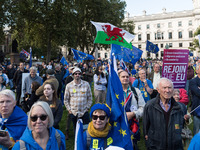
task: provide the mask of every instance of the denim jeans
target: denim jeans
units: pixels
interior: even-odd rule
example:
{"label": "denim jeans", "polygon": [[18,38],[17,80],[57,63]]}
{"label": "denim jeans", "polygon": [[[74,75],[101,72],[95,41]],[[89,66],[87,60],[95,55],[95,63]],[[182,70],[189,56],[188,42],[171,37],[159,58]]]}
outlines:
{"label": "denim jeans", "polygon": [[9,83],[11,91],[13,88],[13,79],[9,79]]}
{"label": "denim jeans", "polygon": [[194,116],[193,119],[193,133],[194,135],[198,133],[200,129],[200,117]]}

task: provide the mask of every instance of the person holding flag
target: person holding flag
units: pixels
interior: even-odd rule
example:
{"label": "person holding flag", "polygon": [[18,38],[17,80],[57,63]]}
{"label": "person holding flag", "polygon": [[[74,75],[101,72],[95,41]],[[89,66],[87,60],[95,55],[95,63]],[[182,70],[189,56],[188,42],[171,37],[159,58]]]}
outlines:
{"label": "person holding flag", "polygon": [[84,133],[83,135],[84,147],[87,149],[99,149],[103,150],[107,148],[109,145],[113,145],[112,144],[113,139],[111,138],[110,133],[109,118],[111,114],[110,108],[104,104],[102,104],[98,103],[98,104],[93,105],[92,109],[91,107],[90,117],[92,120],[89,124],[87,129]]}
{"label": "person holding flag", "polygon": [[134,146],[134,150],[136,150],[138,149],[137,145],[137,141],[141,140],[140,139],[139,124],[139,118],[141,118],[143,114],[143,110],[145,105],[145,102],[141,92],[138,88],[132,87],[129,83],[129,75],[126,71],[122,70],[119,70],[118,73],[119,78],[121,82],[123,89],[125,104],[125,109],[129,125],[129,127],[134,138],[133,141]]}

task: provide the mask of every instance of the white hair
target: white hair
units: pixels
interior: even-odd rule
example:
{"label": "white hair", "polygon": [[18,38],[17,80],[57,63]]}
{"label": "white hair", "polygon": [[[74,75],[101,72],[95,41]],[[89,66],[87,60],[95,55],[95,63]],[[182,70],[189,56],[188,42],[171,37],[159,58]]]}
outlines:
{"label": "white hair", "polygon": [[6,89],[4,91],[3,89],[0,93],[0,97],[2,95],[4,95],[11,98],[15,101],[16,99],[15,98],[15,94],[12,90]]}
{"label": "white hair", "polygon": [[160,83],[164,81],[169,82],[172,86],[172,88],[174,88],[173,83],[170,79],[164,78],[160,78],[157,84],[157,89],[159,89],[159,87]]}
{"label": "white hair", "polygon": [[38,106],[42,107],[45,112],[47,113],[49,121],[48,128],[52,127],[54,123],[54,119],[52,111],[48,103],[43,101],[39,101],[35,103],[34,103],[31,108],[29,113],[28,114],[28,127],[31,131],[32,129],[31,124],[31,120],[30,119],[33,108]]}
{"label": "white hair", "polygon": [[32,66],[29,70],[29,71],[33,70],[33,71],[37,72],[37,68],[34,66]]}

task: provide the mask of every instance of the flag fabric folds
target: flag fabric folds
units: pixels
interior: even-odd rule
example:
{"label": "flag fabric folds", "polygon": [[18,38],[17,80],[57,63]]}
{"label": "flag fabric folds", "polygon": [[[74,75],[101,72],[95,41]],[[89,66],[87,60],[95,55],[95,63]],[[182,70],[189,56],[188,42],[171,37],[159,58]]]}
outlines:
{"label": "flag fabric folds", "polygon": [[24,60],[27,60],[27,56],[28,58],[30,54],[25,50],[23,48],[22,51],[20,53],[20,58]]}
{"label": "flag fabric folds", "polygon": [[29,63],[29,67],[32,67],[32,48],[30,46],[30,56]]}
{"label": "flag fabric folds", "polygon": [[80,51],[76,50],[72,48],[72,51],[74,55],[74,59],[79,60],[92,60],[95,58],[93,56]]}
{"label": "flag fabric folds", "polygon": [[60,63],[62,63],[64,65],[68,65],[67,61],[64,56],[63,56],[60,61]]}
{"label": "flag fabric folds", "polygon": [[129,73],[130,76],[130,74],[129,69],[127,67],[124,61],[123,60],[122,58],[120,61],[120,67],[124,70]]}
{"label": "flag fabric folds", "polygon": [[131,34],[125,30],[124,30],[113,25],[109,23],[105,23],[95,22],[91,21],[91,23],[95,26],[97,33],[94,43],[109,44],[116,44],[132,49],[132,46],[131,41],[134,39],[135,35]]}
{"label": "flag fabric folds", "polygon": [[108,92],[106,101],[107,103],[111,108],[111,114],[110,121],[112,126],[111,130],[112,140],[113,138],[113,143],[112,145],[118,146],[124,148],[125,150],[129,150],[133,149],[132,143],[131,140],[130,131],[127,124],[126,113],[124,109],[124,102],[123,89],[121,83],[112,63],[111,65],[110,63],[109,81],[108,84]]}
{"label": "flag fabric folds", "polygon": [[80,118],[77,122],[76,127],[75,137],[74,150],[87,150],[84,148],[83,137],[83,124],[81,119]]}
{"label": "flag fabric folds", "polygon": [[156,54],[159,50],[158,46],[154,44],[151,42],[150,43],[147,39],[146,50],[148,51]]}
{"label": "flag fabric folds", "polygon": [[143,51],[133,46],[132,45],[132,49],[127,48],[119,45],[113,44],[112,43],[111,50],[111,54],[114,53],[116,57],[116,59],[121,60],[122,58],[124,62],[128,62],[134,65],[137,61],[141,58]]}

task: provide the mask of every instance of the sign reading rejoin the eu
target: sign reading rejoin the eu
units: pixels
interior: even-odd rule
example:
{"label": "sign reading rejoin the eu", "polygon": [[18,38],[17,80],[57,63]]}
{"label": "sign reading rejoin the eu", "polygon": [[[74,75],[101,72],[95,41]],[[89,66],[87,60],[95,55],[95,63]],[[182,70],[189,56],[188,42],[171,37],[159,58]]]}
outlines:
{"label": "sign reading rejoin the eu", "polygon": [[169,79],[173,82],[174,86],[174,88],[185,88],[186,83],[187,79],[187,75],[188,61],[189,50],[177,49],[164,49],[163,67],[162,68],[162,77],[168,78]]}

